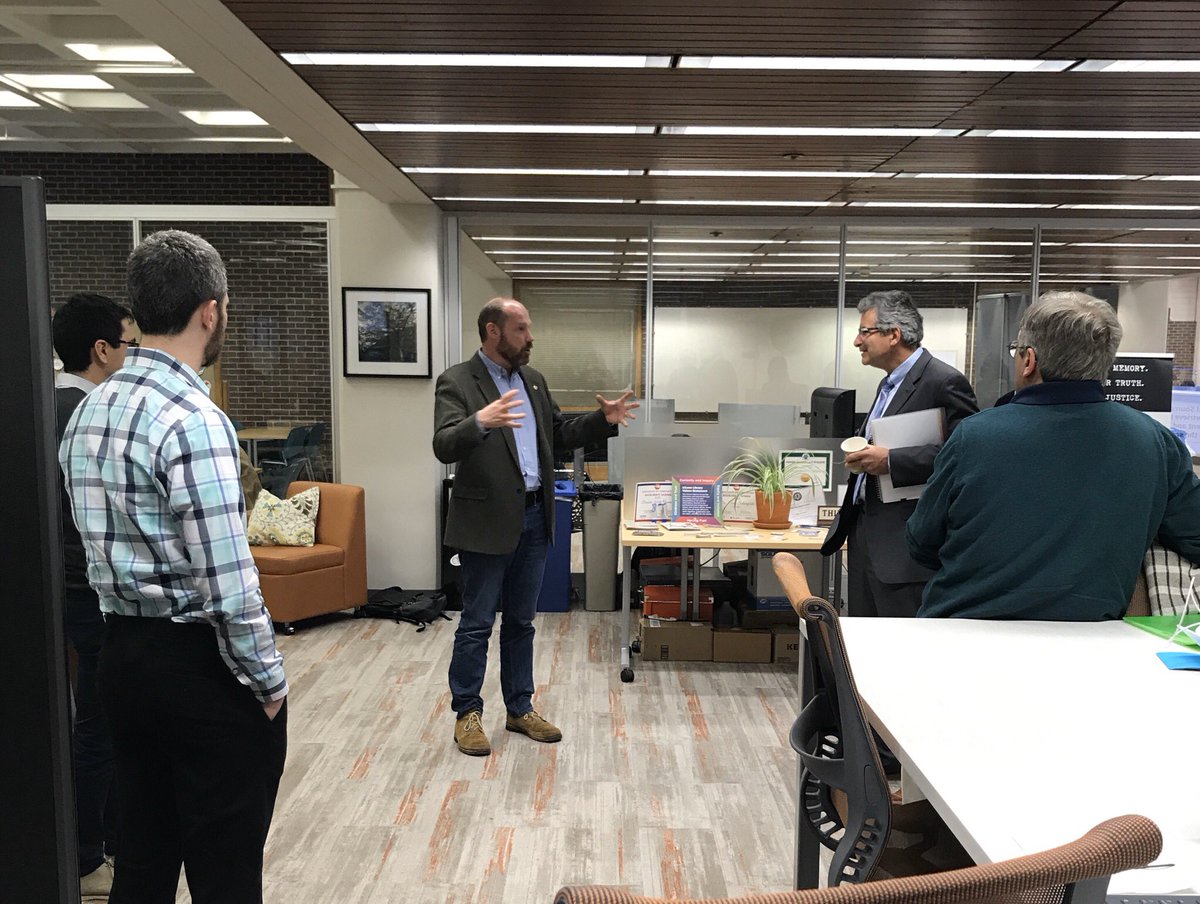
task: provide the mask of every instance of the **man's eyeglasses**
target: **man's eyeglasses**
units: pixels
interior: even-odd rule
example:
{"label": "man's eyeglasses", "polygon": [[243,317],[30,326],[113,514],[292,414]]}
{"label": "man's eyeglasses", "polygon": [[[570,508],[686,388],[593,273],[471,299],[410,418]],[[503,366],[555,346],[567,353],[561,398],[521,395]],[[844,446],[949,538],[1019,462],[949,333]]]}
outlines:
{"label": "man's eyeglasses", "polygon": [[115,347],[122,345],[126,345],[133,348],[136,348],[140,346],[140,340],[136,338],[126,340],[121,338],[114,343],[109,343]]}
{"label": "man's eyeglasses", "polygon": [[1008,345],[1008,350],[1010,357],[1015,359],[1018,350],[1027,350],[1033,346],[1022,345],[1014,341]]}
{"label": "man's eyeglasses", "polygon": [[873,333],[878,333],[887,332],[887,329],[876,327],[859,327],[856,334],[860,337],[865,337]]}

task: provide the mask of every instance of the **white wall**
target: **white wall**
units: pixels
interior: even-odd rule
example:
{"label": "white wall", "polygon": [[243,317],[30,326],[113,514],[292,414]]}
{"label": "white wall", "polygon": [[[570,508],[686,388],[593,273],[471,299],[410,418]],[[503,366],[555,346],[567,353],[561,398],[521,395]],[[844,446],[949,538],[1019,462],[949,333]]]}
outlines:
{"label": "white wall", "polygon": [[[807,409],[814,387],[833,385],[836,310],[820,308],[663,308],[655,310],[654,365],[655,397],[675,399],[675,411],[716,411],[719,402],[733,402],[798,405]],[[967,310],[931,308],[922,311],[925,327],[924,347],[962,370],[966,357]],[[863,366],[852,342],[858,319],[846,314],[841,385],[857,390],[856,406],[861,412],[869,408],[883,371]]]}
{"label": "white wall", "polygon": [[488,300],[494,297],[513,295],[512,280],[489,259],[470,238],[460,231],[460,294],[462,301],[462,360],[466,360],[479,349],[477,319],[479,311]]}
{"label": "white wall", "polygon": [[1124,332],[1119,351],[1123,353],[1156,352],[1166,352],[1167,324],[1171,293],[1170,280],[1156,280],[1143,282],[1123,284],[1120,289],[1117,314]]}
{"label": "white wall", "polygon": [[[442,470],[431,450],[434,380],[443,368],[443,295],[439,260],[440,212],[432,205],[385,205],[357,188],[336,182],[337,234],[332,265],[335,436],[339,481],[366,487],[369,586],[375,588],[396,584],[410,588],[435,587],[439,549],[437,518]],[[432,289],[432,379],[343,377],[342,286]]]}

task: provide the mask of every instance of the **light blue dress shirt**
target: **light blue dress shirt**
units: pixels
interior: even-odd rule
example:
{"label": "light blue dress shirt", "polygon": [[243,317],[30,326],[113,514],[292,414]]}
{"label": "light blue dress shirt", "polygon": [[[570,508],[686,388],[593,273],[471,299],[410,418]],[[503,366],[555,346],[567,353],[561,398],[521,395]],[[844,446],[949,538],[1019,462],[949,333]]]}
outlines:
{"label": "light blue dress shirt", "polygon": [[[891,372],[885,379],[877,399],[868,417],[864,434],[869,441],[872,434],[871,423],[884,414],[896,389],[903,381],[912,368],[926,351],[919,347],[902,363]],[[857,482],[853,499],[855,503],[861,502],[864,498],[867,474],[863,473],[857,476]]]}
{"label": "light blue dress shirt", "polygon": [[522,403],[519,411],[525,415],[519,426],[512,428],[517,449],[520,467],[527,491],[537,490],[541,487],[536,420],[528,391],[518,369],[510,373],[492,360],[480,350],[478,354],[488,371],[501,395],[511,390],[517,390],[516,400]]}

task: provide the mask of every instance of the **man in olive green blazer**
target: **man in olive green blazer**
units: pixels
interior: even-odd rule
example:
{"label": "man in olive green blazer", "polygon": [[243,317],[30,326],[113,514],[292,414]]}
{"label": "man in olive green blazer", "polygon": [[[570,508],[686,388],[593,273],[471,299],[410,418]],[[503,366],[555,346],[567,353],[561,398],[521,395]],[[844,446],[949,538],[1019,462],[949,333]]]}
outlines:
{"label": "man in olive green blazer", "polygon": [[433,449],[440,462],[457,465],[447,516],[445,542],[460,553],[463,605],[448,676],[456,718],[454,739],[461,752],[473,755],[490,754],[490,745],[481,723],[483,704],[480,694],[486,670],[488,643],[497,611],[501,612],[501,683],[507,714],[505,727],[542,742],[560,741],[562,732],[533,710],[533,620],[545,565],[548,541],[554,537],[553,454],[607,438],[617,425],[627,424],[640,403],[630,400],[631,390],[611,401],[597,395],[599,410],[567,422],[552,397],[543,375],[527,366],[534,341],[528,311],[514,299],[499,298],[487,302],[478,318],[481,349],[467,361],[450,367],[437,379]]}

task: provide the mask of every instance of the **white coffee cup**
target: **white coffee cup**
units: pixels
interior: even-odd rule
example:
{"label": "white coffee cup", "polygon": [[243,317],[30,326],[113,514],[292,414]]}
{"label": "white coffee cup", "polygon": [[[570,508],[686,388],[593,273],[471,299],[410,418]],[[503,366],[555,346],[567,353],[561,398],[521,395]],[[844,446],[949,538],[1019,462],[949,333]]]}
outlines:
{"label": "white coffee cup", "polygon": [[[867,448],[869,444],[865,438],[861,436],[852,436],[842,441],[841,448],[847,454],[859,452]],[[853,473],[861,473],[864,469],[860,467],[853,467],[848,465],[847,468]]]}

